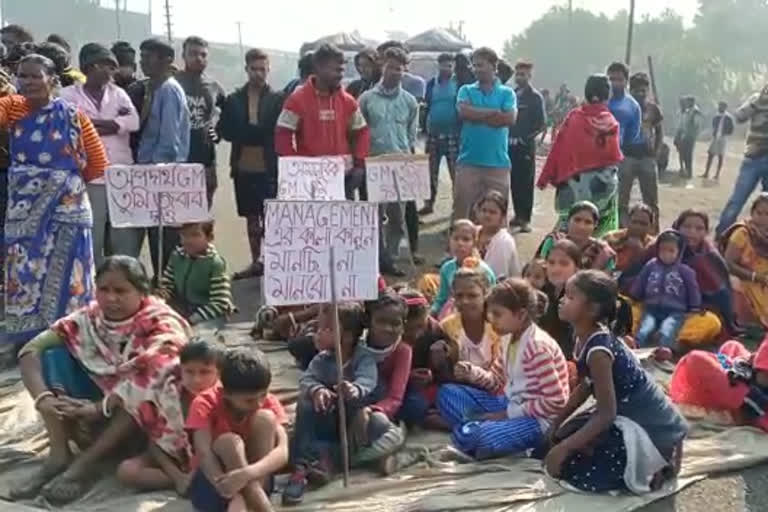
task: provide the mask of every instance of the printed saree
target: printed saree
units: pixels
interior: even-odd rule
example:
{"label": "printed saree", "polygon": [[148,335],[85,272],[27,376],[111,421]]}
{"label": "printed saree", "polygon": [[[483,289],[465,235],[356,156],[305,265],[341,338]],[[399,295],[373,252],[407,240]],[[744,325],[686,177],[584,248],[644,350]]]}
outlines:
{"label": "printed saree", "polygon": [[50,328],[64,339],[67,348],[106,396],[114,394],[122,399],[123,407],[134,419],[150,440],[170,455],[183,462],[188,460],[190,446],[185,430],[180,395],[181,389],[178,353],[193,333],[185,320],[159,299],[151,297],[145,299],[139,312],[129,319],[119,322],[107,321],[96,301],[57,322]]}

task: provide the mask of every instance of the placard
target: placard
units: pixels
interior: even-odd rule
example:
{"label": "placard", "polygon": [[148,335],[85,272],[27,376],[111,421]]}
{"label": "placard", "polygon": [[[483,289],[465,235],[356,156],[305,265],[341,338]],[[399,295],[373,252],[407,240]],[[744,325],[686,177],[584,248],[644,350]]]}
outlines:
{"label": "placard", "polygon": [[330,269],[330,248],[334,246],[337,300],[341,301],[372,300],[378,296],[378,208],[376,204],[364,202],[330,201],[287,201],[274,200],[266,202],[265,219],[264,263],[265,267],[265,298],[268,305],[287,305],[331,302]]}
{"label": "placard", "polygon": [[210,220],[206,191],[206,172],[201,164],[185,164],[162,164],[111,166],[105,172],[107,199],[111,226],[117,227],[150,227],[159,225],[162,213],[162,225],[173,225]]}
{"label": "placard", "polygon": [[341,156],[321,157],[280,157],[278,163],[278,190],[277,199],[282,200],[334,200],[345,201],[344,181],[345,173],[345,158]]}
{"label": "placard", "polygon": [[398,201],[397,189],[394,182],[393,173],[397,177],[400,194],[399,201],[419,201],[431,199],[431,192],[429,170],[429,155],[391,154],[366,159],[366,173],[368,196],[370,201],[381,203]]}

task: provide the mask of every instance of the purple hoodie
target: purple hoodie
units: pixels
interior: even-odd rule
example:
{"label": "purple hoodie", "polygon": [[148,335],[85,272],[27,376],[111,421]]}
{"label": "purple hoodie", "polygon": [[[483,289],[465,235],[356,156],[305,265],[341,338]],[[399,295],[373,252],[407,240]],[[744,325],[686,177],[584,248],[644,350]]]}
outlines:
{"label": "purple hoodie", "polygon": [[661,308],[674,312],[688,312],[701,309],[702,303],[701,295],[695,272],[687,265],[683,264],[680,260],[683,254],[685,246],[684,238],[674,230],[678,237],[679,252],[678,261],[668,265],[662,262],[657,256],[647,263],[633,283],[630,294],[635,299],[642,302],[647,307]]}

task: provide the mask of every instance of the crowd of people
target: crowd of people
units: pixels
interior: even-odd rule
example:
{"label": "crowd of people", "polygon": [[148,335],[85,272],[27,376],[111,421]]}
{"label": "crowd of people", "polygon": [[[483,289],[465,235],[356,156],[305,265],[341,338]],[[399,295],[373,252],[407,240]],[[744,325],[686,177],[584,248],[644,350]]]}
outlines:
{"label": "crowd of people", "polygon": [[[449,432],[456,448],[479,460],[518,454],[541,458],[549,475],[588,493],[627,490],[640,493],[658,488],[679,471],[687,423],[674,403],[728,411],[735,419],[768,429],[768,344],[753,355],[735,340],[724,344],[718,353],[694,350],[681,357],[667,397],[630,350],[637,347],[657,347],[652,356],[661,362],[681,356],[687,349],[711,346],[741,334],[746,326],[768,328],[768,194],[759,195],[743,223],[735,222],[751,192],[766,177],[768,88],[754,96],[731,117],[723,103],[714,121],[707,173],[716,155],[719,176],[726,139],[736,122],[750,122],[746,157],[733,194],[711,240],[709,215],[698,210],[684,210],[669,229],[660,229],[657,159],[663,145],[662,110],[650,100],[648,76],[615,62],[585,83],[583,103],[564,86],[553,101],[532,86],[533,62],[519,60],[512,68],[484,46],[470,56],[438,56],[438,75],[426,82],[408,71],[408,49],[400,41],[361,51],[353,60],[361,78],[342,88],[345,55],[332,45],[323,45],[299,60],[299,77],[280,90],[269,86],[269,58],[261,49],[248,50],[244,63],[248,81],[231,95],[206,74],[208,43],[198,36],[183,42],[184,69],[175,69],[175,49],[158,39],[142,41],[138,51],[124,41],[109,48],[92,42],[79,50],[79,71],[69,64],[68,45],[57,35],[37,44],[21,26],[0,28],[5,49],[0,124],[8,135],[3,187],[6,339],[17,346],[21,375],[50,438],[50,453],[41,470],[12,488],[13,499],[44,497],[57,506],[79,499],[95,477],[94,464],[113,452],[124,454],[116,474],[124,484],[141,490],[175,489],[201,511],[270,510],[275,474],[289,465],[293,473],[283,490],[283,504],[299,504],[308,489],[328,484],[340,465],[341,443],[338,421],[347,423],[352,467],[374,466],[386,474],[396,470],[393,456],[406,443],[406,425]],[[419,130],[424,129],[429,153],[432,194],[419,211],[415,202],[381,208],[379,299],[328,305],[261,308],[253,336],[283,340],[303,371],[290,440],[284,425],[289,421],[281,403],[269,391],[272,378],[268,357],[256,348],[225,349],[194,334],[222,328],[235,307],[230,280],[263,276],[264,200],[276,198],[278,157],[344,155],[348,200],[366,200],[365,158],[415,152]],[[217,189],[216,144],[231,142],[231,169],[239,215],[246,219],[252,264],[232,276],[215,247],[212,221],[167,228],[161,242],[157,229],[115,228],[109,224],[104,178],[110,164],[196,162],[206,169],[209,206]],[[415,261],[418,257],[419,217],[433,214],[442,159],[446,159],[453,186],[448,258],[414,283],[387,284],[383,277],[404,277],[395,264],[403,236],[409,237]],[[521,260],[512,234],[530,232],[535,186],[556,188],[554,231],[545,236],[531,261]],[[689,173],[700,111],[688,97],[677,139],[682,169]],[[152,280],[137,259],[146,237],[153,255],[164,254]],[[535,183],[537,143],[552,128],[552,144],[539,180]],[[643,204],[629,205],[635,177],[642,188]],[[574,415],[591,396],[594,407]],[[347,418],[339,418],[338,404],[343,401]],[[339,328],[340,345],[334,343],[334,326]]]}

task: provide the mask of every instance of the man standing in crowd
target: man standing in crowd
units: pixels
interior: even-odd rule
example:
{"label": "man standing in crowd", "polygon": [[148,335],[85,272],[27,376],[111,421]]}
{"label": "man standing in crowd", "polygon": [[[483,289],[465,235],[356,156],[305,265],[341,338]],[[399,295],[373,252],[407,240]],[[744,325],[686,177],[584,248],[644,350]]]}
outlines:
{"label": "man standing in crowd", "polygon": [[136,59],[136,51],[128,42],[122,41],[118,41],[112,47],[112,51],[116,58],[118,63],[118,69],[114,77],[115,84],[126,90],[137,80],[135,75],[137,70]]}
{"label": "man standing in crowd", "polygon": [[[175,57],[175,51],[169,43],[160,39],[148,39],[140,44],[140,64],[142,71],[148,78],[139,115],[143,122],[138,144],[136,162],[140,164],[150,164],[186,162],[189,155],[190,121],[186,98],[182,87],[173,77],[172,65]],[[150,248],[156,280],[162,273],[163,268],[156,268],[158,252],[162,250],[164,265],[179,241],[178,229],[170,227],[163,227],[163,247],[159,246],[158,228],[148,228]],[[131,250],[124,253],[128,254],[138,254],[143,242],[145,229],[131,229],[134,233]]]}
{"label": "man standing in crowd", "polygon": [[718,104],[718,111],[712,121],[713,135],[712,141],[709,147],[705,172],[701,177],[708,180],[711,166],[715,157],[718,159],[717,170],[714,179],[719,180],[726,150],[728,137],[733,134],[734,128],[734,124],[733,117],[727,112],[728,104],[722,100]]}
{"label": "man standing in crowd", "polygon": [[694,96],[686,96],[681,102],[682,110],[680,124],[675,139],[675,145],[677,146],[681,163],[680,175],[687,180],[693,177],[693,156],[696,142],[701,129],[701,121],[702,115],[698,107]]}
{"label": "man standing in crowd", "polygon": [[742,211],[744,205],[754,191],[758,183],[768,178],[768,84],[761,91],[754,94],[733,114],[738,123],[750,122],[747,136],[745,156],[731,195],[722,212],[716,231],[718,237],[735,222]]}
{"label": "man standing in crowd", "polygon": [[[405,71],[402,75],[401,87],[415,97],[420,103],[425,99],[426,85],[424,79],[417,75],[408,72],[407,67]],[[408,57],[409,51],[406,45],[400,41],[390,40],[381,44],[376,48],[380,69],[383,65],[383,57],[387,50],[394,47],[401,49]]]}
{"label": "man standing in crowd", "polygon": [[258,49],[250,49],[245,56],[245,67],[249,82],[227,97],[223,105],[217,128],[218,133],[226,140],[232,143],[230,162],[238,215],[245,218],[247,223],[247,233],[251,255],[251,264],[243,270],[234,274],[234,279],[243,279],[262,276],[264,272],[263,263],[259,262],[261,255],[261,244],[264,232],[264,200],[276,198],[277,186],[277,158],[274,148],[274,135],[276,122],[281,110],[283,95],[271,89],[267,81],[270,68],[267,54]]}
{"label": "man standing in crowd", "polygon": [[370,144],[369,129],[355,99],[340,87],[344,69],[344,55],[337,47],[325,43],[314,52],[313,64],[315,74],[308,79],[306,83],[287,98],[277,122],[275,134],[275,148],[279,156],[351,156],[352,162],[345,179],[345,186],[348,198],[352,198],[355,191],[364,185],[365,178],[364,167]]}
{"label": "man standing in crowd", "polygon": [[184,90],[189,111],[191,128],[189,140],[189,148],[188,163],[200,163],[205,167],[208,205],[212,209],[213,198],[218,184],[216,169],[216,158],[215,145],[219,142],[215,129],[217,110],[222,104],[225,98],[225,93],[222,86],[216,81],[208,77],[205,72],[208,65],[209,49],[208,42],[199,36],[190,36],[183,42],[183,57],[185,65],[184,71],[177,73],[176,78]]}
{"label": "man standing in crowd", "polygon": [[627,93],[627,87],[629,76],[629,68],[624,63],[618,62],[614,62],[607,69],[607,74],[611,83],[611,98],[608,105],[611,112],[619,123],[620,141],[622,149],[639,141],[640,134],[640,128],[642,120],[642,115],[640,107],[636,100],[632,96]]}
{"label": "man standing in crowd", "polygon": [[[114,165],[129,165],[134,163],[130,145],[130,133],[135,132],[139,129],[139,116],[127,93],[112,82],[112,78],[116,72],[118,63],[111,51],[97,43],[88,43],[82,47],[79,56],[80,70],[86,74],[86,83],[70,85],[61,90],[61,97],[75,105],[90,118],[99,135],[106,150],[109,162]],[[131,230],[123,228],[110,229],[104,178],[98,178],[88,183],[87,188],[93,214],[93,241],[94,261],[96,268],[100,266],[104,258],[112,254],[128,254],[135,257],[139,255],[132,241],[133,236]]]}
{"label": "man standing in crowd", "polygon": [[515,77],[518,114],[517,122],[510,128],[509,153],[511,164],[511,192],[515,214],[509,226],[523,233],[527,233],[531,231],[530,225],[533,207],[536,158],[536,141],[538,136],[545,128],[545,115],[543,98],[539,92],[531,86],[533,63],[522,60],[515,64]]}
{"label": "man standing in crowd", "polygon": [[642,114],[641,130],[639,139],[622,147],[625,158],[620,166],[619,183],[619,211],[620,225],[626,227],[628,222],[629,204],[635,179],[639,182],[643,202],[653,209],[656,226],[653,229],[658,230],[659,211],[657,169],[657,155],[663,142],[663,116],[660,108],[652,101],[648,97],[650,85],[649,77],[646,73],[640,72],[633,75],[630,80],[630,94],[640,106]]}
{"label": "man standing in crowd", "polygon": [[285,97],[286,97],[293,93],[295,89],[304,84],[309,78],[313,72],[313,52],[310,51],[301,56],[298,62],[298,70],[299,76],[289,81],[283,90]]}
{"label": "man standing in crowd", "polygon": [[34,38],[30,32],[22,26],[14,24],[11,24],[4,27],[0,28],[0,40],[5,47],[8,54],[13,53],[16,47],[24,43],[34,43]]}
{"label": "man standing in crowd", "polygon": [[433,214],[439,183],[439,172],[442,159],[446,160],[452,184],[455,178],[455,171],[459,142],[459,124],[456,106],[456,99],[458,91],[458,84],[453,75],[454,57],[448,53],[438,55],[438,75],[427,82],[425,103],[426,113],[426,128],[427,136],[426,151],[429,157],[431,196],[419,212],[420,216]]}
{"label": "man standing in crowd", "polygon": [[476,201],[490,189],[497,190],[507,198],[510,187],[510,170],[511,164],[508,153],[509,127],[515,123],[517,118],[517,105],[515,93],[512,89],[501,84],[496,75],[497,55],[491,48],[481,47],[473,52],[472,61],[477,82],[462,86],[459,90],[457,100],[459,117],[462,121],[461,140],[454,187],[453,219],[470,217]]}
{"label": "man standing in crowd", "polygon": [[357,99],[365,92],[371,89],[378,83],[381,78],[381,69],[379,65],[376,50],[371,48],[367,48],[362,50],[355,55],[354,62],[357,71],[360,77],[349,84],[347,88],[348,93]]}
{"label": "man standing in crowd", "polygon": [[[383,56],[382,80],[372,89],[364,93],[360,99],[360,109],[370,129],[371,140],[370,151],[371,156],[387,154],[413,154],[418,130],[418,104],[415,98],[401,87],[401,80],[407,64],[407,55],[401,48],[390,47]],[[401,275],[394,262],[398,255],[403,233],[403,215],[401,203],[387,203],[386,208],[387,222],[384,249],[379,256],[382,267]],[[408,201],[405,207],[405,214],[410,246],[414,260],[421,260],[415,254],[418,249],[418,219],[415,201]]]}

